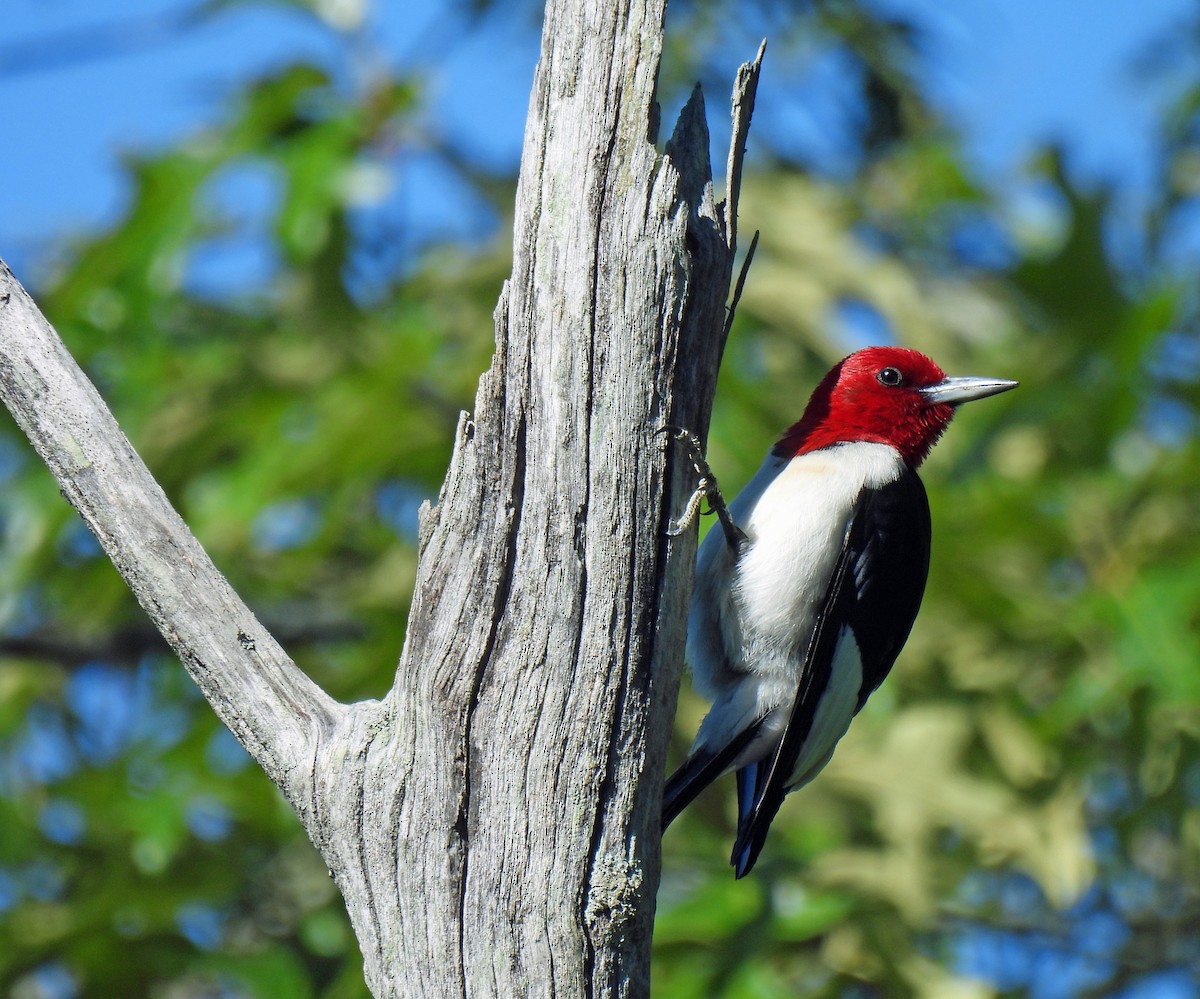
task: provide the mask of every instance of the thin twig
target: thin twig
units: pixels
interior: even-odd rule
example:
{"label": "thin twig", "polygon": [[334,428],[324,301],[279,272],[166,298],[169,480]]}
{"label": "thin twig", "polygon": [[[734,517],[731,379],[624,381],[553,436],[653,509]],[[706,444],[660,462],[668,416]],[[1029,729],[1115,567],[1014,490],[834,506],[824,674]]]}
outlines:
{"label": "thin twig", "polygon": [[733,323],[737,306],[741,296],[747,274],[757,246],[761,230],[756,230],[749,247],[741,268],[739,274],[727,312],[723,336],[727,339]]}
{"label": "thin twig", "polygon": [[746,144],[762,62],[767,42],[764,38],[752,63],[745,63],[739,68],[732,96],[732,130],[727,169],[725,212],[725,228],[727,245],[732,252],[736,247],[737,210]]}

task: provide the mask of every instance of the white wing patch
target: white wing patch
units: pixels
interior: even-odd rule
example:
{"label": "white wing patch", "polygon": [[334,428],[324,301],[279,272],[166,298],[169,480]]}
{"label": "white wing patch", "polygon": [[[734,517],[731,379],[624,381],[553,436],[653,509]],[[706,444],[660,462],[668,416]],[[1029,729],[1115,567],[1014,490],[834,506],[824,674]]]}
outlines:
{"label": "white wing patch", "polygon": [[820,700],[809,735],[803,745],[791,778],[787,782],[788,789],[792,789],[802,786],[814,778],[829,761],[839,740],[844,736],[853,718],[863,680],[861,652],[849,627],[843,627],[840,631],[833,659],[830,681]]}

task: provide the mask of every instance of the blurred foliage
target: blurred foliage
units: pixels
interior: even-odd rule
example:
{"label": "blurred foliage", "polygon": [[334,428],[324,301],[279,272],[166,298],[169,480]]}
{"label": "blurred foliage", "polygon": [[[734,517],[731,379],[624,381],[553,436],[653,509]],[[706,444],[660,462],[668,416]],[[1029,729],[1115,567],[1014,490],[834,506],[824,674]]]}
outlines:
{"label": "blurred foliage", "polygon": [[[726,864],[734,824],[730,781],[703,796],[667,834],[656,937],[655,994],[670,997],[1091,995],[1198,995],[1200,905],[1200,456],[1195,424],[1200,368],[1200,297],[1184,251],[1200,193],[1200,86],[1195,43],[1175,46],[1192,73],[1162,117],[1161,180],[1138,224],[1116,211],[1113,191],[1079,189],[1062,150],[1031,163],[1020,197],[988,191],[970,173],[956,137],[921,92],[921,26],[849,0],[815,0],[750,8],[693,0],[672,6],[662,90],[666,108],[699,76],[716,108],[728,91],[717,50],[768,33],[783,91],[832,58],[831,145],[810,151],[756,122],[757,165],[743,193],[743,229],[763,232],[721,374],[709,454],[731,492],[741,486],[827,364],[867,341],[894,340],[931,352],[949,371],[1021,378],[1022,389],[963,412],[926,467],[936,535],[929,591],[910,644],[819,780],[788,800],[753,877],[735,883]],[[346,80],[330,67],[297,63],[246,82],[223,123],[172,149],[131,159],[132,201],[121,225],[68,247],[38,280],[38,299],[206,548],[313,677],[340,699],[380,695],[391,683],[412,585],[417,505],[437,493],[459,409],[468,407],[491,350],[491,310],[508,265],[504,248],[435,246],[397,264],[380,192],[415,135],[505,214],[513,181],[472,164],[455,138],[429,129],[419,71]],[[361,960],[334,888],[285,804],[199,699],[16,429],[6,423],[0,441],[0,990],[15,996],[362,997]],[[300,3],[362,44],[359,4]],[[531,3],[465,3],[463,24],[530,11]],[[684,691],[675,739],[682,754],[706,707]]]}

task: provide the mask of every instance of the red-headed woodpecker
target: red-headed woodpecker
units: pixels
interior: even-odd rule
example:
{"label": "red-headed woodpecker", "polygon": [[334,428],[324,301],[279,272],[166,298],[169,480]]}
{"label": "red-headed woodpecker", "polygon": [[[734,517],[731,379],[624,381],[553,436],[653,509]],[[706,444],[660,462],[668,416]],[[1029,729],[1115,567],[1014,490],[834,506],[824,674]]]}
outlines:
{"label": "red-headed woodpecker", "polygon": [[711,781],[733,769],[737,771],[738,828],[731,861],[739,878],[751,871],[785,795],[807,783],[825,766],[852,719],[889,672],[909,634],[923,594],[929,562],[930,518],[925,489],[915,471],[951,421],[957,405],[1015,388],[1016,381],[973,377],[948,378],[929,357],[902,347],[870,347],[850,355],[830,370],[815,389],[800,420],[784,432],[748,485],[729,505],[723,531],[711,530],[699,548],[686,647],[696,689],[713,702],[687,759],[665,785],[663,828]]}

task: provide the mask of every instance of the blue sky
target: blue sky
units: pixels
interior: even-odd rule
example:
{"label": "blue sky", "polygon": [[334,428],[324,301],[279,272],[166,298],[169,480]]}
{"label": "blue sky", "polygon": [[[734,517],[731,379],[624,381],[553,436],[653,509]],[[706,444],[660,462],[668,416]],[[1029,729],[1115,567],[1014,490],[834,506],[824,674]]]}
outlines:
{"label": "blue sky", "polygon": [[[256,71],[306,53],[354,72],[344,44],[315,20],[280,5],[238,7],[181,31],[170,30],[172,19],[192,9],[190,0],[121,0],[101,6],[82,0],[5,0],[5,32],[0,42],[0,79],[8,139],[0,156],[0,254],[19,270],[48,245],[118,218],[126,192],[120,156],[174,142],[219,116],[235,83]],[[1152,177],[1151,123],[1167,89],[1134,74],[1135,61],[1173,32],[1190,10],[1189,0],[956,0],[875,0],[881,9],[919,13],[933,37],[925,67],[934,99],[965,133],[971,157],[989,181],[1000,187],[1017,183],[1021,165],[1039,144],[1052,139],[1065,141],[1076,175],[1089,180],[1114,179],[1138,189]],[[498,16],[464,42],[454,0],[407,0],[369,5],[369,0],[326,0],[331,16],[366,18],[353,51],[362,62],[394,65],[423,62],[430,68],[431,124],[478,160],[496,166],[515,165],[537,46],[536,27],[529,19]],[[423,158],[418,135],[411,153],[397,160],[393,179],[409,225],[452,234],[462,229],[435,162]],[[769,51],[760,94],[791,85],[789,67],[773,63]],[[749,52],[729,52],[729,73]],[[762,127],[790,127],[766,117]],[[722,106],[722,95],[710,95],[713,109]]]}
{"label": "blue sky", "polygon": [[1073,164],[1087,179],[1120,179],[1145,184],[1148,180],[1150,128],[1155,110],[1167,95],[1166,89],[1139,78],[1134,67],[1173,34],[1195,8],[1185,0],[1097,0],[959,0],[951,5],[933,0],[887,0],[882,6],[899,11],[918,11],[933,28],[938,52],[930,64],[934,90],[953,119],[962,123],[976,161],[992,179],[1003,181],[1040,142],[1063,139],[1072,151]]}

